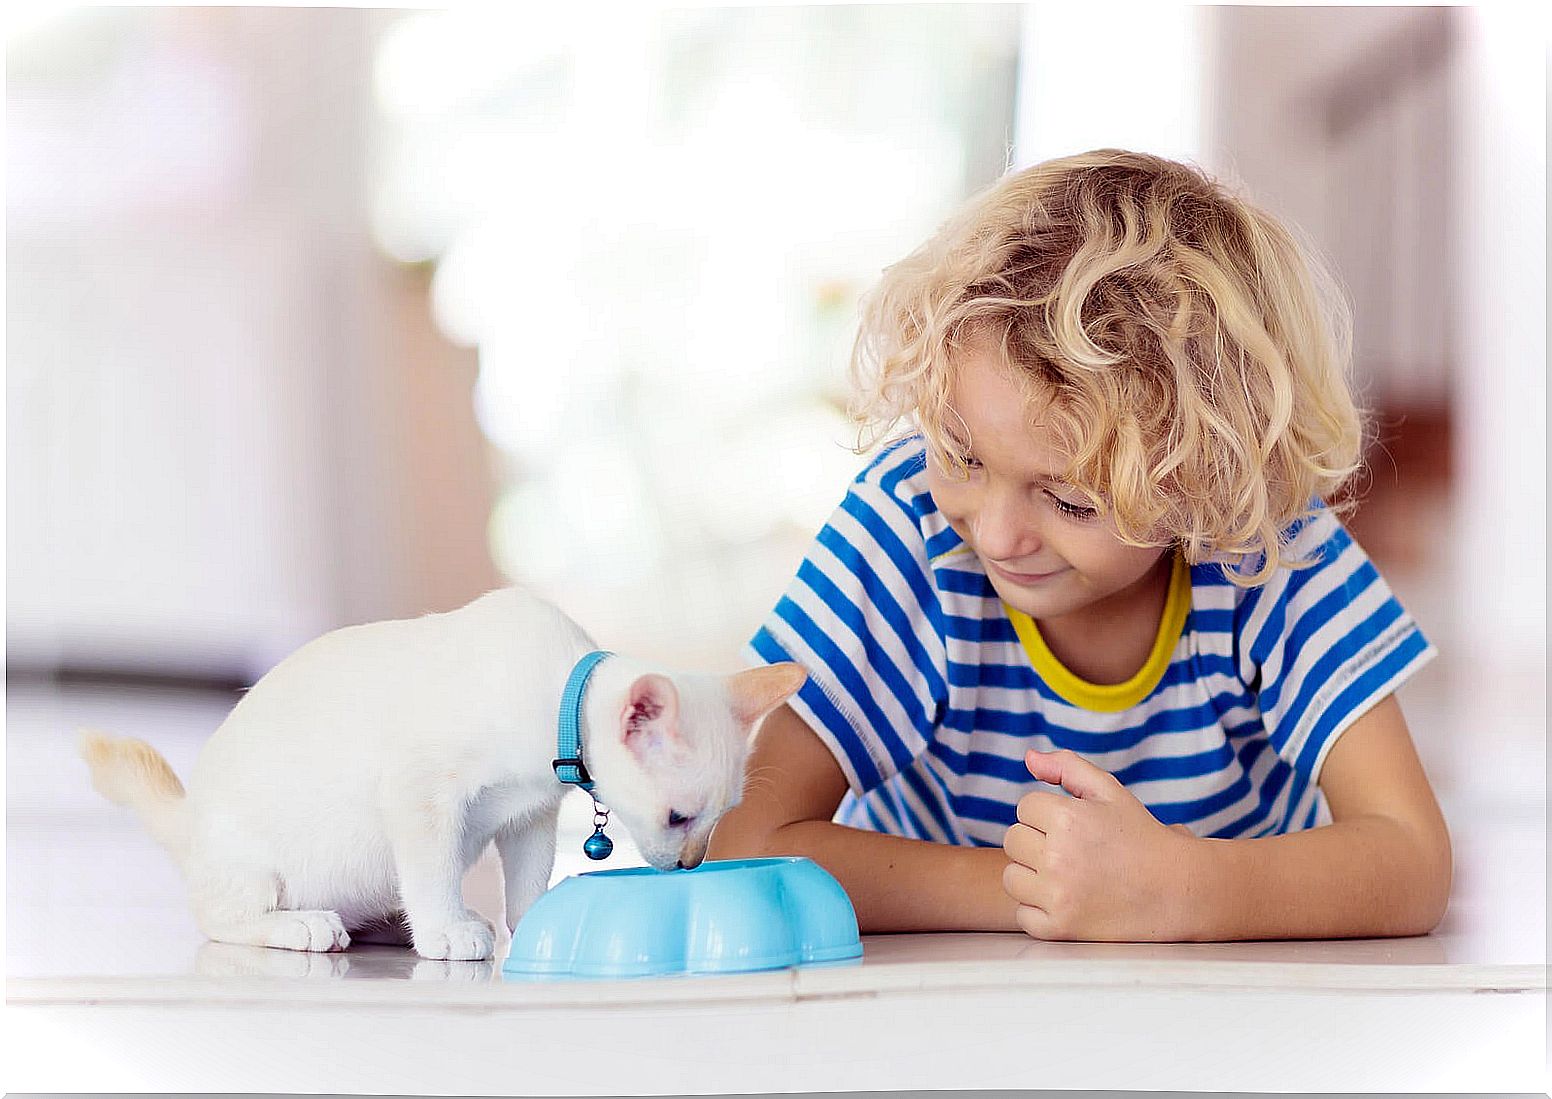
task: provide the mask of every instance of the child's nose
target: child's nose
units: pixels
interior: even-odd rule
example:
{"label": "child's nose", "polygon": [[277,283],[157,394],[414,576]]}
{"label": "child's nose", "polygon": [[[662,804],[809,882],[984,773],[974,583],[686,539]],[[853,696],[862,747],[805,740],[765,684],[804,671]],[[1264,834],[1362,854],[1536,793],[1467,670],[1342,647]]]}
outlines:
{"label": "child's nose", "polygon": [[1017,561],[1035,554],[1042,548],[1043,542],[1039,531],[1031,516],[1005,499],[988,499],[983,502],[972,524],[978,553],[997,561]]}

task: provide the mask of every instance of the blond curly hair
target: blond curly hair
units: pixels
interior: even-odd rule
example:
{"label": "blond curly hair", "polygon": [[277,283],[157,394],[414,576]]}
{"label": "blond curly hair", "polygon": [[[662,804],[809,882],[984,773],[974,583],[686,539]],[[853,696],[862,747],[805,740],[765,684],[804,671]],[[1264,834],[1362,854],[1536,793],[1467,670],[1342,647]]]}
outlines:
{"label": "blond curly hair", "polygon": [[889,269],[863,300],[861,323],[852,353],[853,416],[860,426],[859,452],[908,422],[945,469],[965,471],[959,448],[945,430],[955,353],[974,339],[994,339],[1071,460],[1064,476],[1112,516],[1121,539],[1132,545],[1177,545],[1189,563],[1218,561],[1235,584],[1260,585],[1279,567],[1309,565],[1290,557],[1284,537],[1297,520],[1316,514],[1360,466],[1365,427],[1347,379],[1351,353],[1351,313],[1339,285],[1313,245],[1193,166],[1138,152],[1103,148],[1011,172],[974,198],[919,249]]}

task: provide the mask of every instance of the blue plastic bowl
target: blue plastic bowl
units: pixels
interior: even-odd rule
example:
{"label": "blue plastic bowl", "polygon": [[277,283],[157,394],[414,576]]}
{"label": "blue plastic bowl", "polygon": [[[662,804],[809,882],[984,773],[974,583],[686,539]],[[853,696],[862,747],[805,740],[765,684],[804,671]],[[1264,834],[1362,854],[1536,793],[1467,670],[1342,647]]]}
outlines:
{"label": "blue plastic bowl", "polygon": [[619,978],[673,974],[723,974],[856,959],[862,955],[855,912],[839,882],[806,857],[710,861],[693,870],[661,872],[649,867],[602,871],[567,877],[539,898],[517,927],[502,972],[509,977],[588,977]]}

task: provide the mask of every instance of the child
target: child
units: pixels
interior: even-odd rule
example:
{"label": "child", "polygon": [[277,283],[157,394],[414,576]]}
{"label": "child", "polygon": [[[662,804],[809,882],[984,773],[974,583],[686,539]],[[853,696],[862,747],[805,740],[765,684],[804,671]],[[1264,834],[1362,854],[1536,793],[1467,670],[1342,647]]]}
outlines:
{"label": "child", "polygon": [[1006,175],[885,276],[866,301],[852,364],[861,420],[879,436],[912,422],[856,479],[747,653],[759,662],[799,661],[811,676],[800,692],[766,721],[754,745],[745,800],[717,826],[710,856],[809,855],[848,889],[864,931],[1019,930],[1047,940],[1204,940],[1425,934],[1442,918],[1452,874],[1448,833],[1392,692],[1436,654],[1324,501],[1357,469],[1363,428],[1344,377],[1351,345],[1346,311],[1334,282],[1282,226],[1188,166],[1151,156],[1103,149]]}

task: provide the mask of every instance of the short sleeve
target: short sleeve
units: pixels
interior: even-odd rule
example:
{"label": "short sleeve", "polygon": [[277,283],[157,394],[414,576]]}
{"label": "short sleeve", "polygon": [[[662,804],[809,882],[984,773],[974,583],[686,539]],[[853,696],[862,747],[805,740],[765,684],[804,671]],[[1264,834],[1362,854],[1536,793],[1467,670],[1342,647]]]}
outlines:
{"label": "short sleeve", "polygon": [[1291,556],[1317,561],[1308,568],[1279,570],[1264,586],[1247,592],[1236,613],[1235,636],[1240,679],[1255,692],[1266,731],[1278,755],[1298,772],[1315,781],[1332,746],[1347,728],[1438,654],[1358,545],[1332,513],[1324,511],[1297,527],[1288,544]]}
{"label": "short sleeve", "polygon": [[926,750],[946,704],[947,686],[941,610],[928,565],[920,516],[900,481],[911,468],[909,455],[885,453],[855,483],[814,541],[787,590],[744,651],[751,663],[794,660],[808,670],[809,678],[789,703],[831,749],[856,794],[865,794],[902,770]]}

